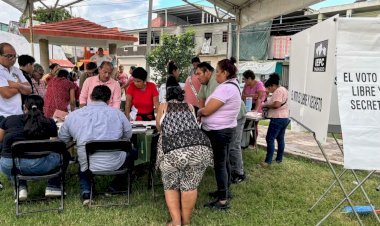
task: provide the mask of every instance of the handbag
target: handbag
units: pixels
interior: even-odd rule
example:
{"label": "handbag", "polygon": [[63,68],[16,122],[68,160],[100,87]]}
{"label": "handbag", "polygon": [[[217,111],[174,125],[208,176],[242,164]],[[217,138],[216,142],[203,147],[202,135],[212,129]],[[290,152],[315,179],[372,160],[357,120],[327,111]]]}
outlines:
{"label": "handbag", "polygon": [[[264,108],[263,106],[262,111],[262,117],[266,119],[270,119],[268,117],[269,108]],[[280,107],[281,107],[287,103],[287,98],[284,103],[282,103]]]}

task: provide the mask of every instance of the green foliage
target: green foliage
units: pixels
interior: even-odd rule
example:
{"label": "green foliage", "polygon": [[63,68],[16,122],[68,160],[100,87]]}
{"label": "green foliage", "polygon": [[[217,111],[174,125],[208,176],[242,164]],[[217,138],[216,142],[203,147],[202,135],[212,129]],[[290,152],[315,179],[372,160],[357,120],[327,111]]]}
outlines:
{"label": "green foliage", "polygon": [[38,21],[47,23],[51,22],[55,22],[63,20],[70,19],[71,17],[70,13],[64,8],[58,9],[48,8],[50,9],[39,8],[35,10],[34,11],[34,19]]}
{"label": "green foliage", "polygon": [[[64,20],[69,19],[72,17],[70,13],[64,8],[59,9],[53,8],[42,8],[40,7],[33,11],[33,20],[34,20],[47,23],[60,21]],[[25,23],[28,18],[29,17],[21,17],[20,20],[21,23]]]}
{"label": "green foliage", "polygon": [[187,72],[191,63],[191,59],[194,55],[195,42],[194,44],[193,39],[195,32],[191,30],[184,33],[177,35],[171,35],[165,33],[161,35],[162,45],[155,47],[149,54],[146,58],[149,65],[153,69],[154,73],[151,78],[159,85],[166,81],[167,75],[167,63],[171,60],[175,61],[181,72],[180,81],[184,81],[187,76]]}

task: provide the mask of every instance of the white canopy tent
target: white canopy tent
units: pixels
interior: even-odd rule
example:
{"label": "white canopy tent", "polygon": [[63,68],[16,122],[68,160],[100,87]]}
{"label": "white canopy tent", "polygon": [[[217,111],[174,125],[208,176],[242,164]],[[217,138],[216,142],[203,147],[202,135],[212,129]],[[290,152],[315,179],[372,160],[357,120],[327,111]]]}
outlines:
{"label": "white canopy tent", "polygon": [[207,0],[216,6],[221,8],[229,13],[235,15],[237,24],[243,28],[249,25],[264,21],[289,13],[293,12],[300,9],[305,8],[316,3],[324,0],[286,0],[288,1],[280,0],[217,0]]}
{"label": "white canopy tent", "polygon": [[[208,0],[208,2],[214,4],[215,8],[218,7],[224,10],[229,14],[235,15],[237,26],[237,44],[236,52],[237,58],[237,62],[239,62],[240,29],[246,27],[246,26],[261,22],[266,21],[285,14],[293,12],[300,9],[305,8],[316,3],[324,0],[286,0],[288,1],[280,0]],[[218,19],[223,19],[222,17]]]}

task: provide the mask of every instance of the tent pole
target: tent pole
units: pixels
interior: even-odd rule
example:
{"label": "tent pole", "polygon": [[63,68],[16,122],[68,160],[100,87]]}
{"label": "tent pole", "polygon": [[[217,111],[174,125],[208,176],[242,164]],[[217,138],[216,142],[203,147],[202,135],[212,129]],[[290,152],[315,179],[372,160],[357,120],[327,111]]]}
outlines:
{"label": "tent pole", "polygon": [[[147,57],[150,52],[151,48],[152,32],[152,16],[153,0],[149,0],[149,4],[148,19],[148,24],[147,39],[146,56]],[[150,80],[150,68],[147,61],[146,62],[146,69],[148,76],[148,80]]]}
{"label": "tent pole", "polygon": [[34,58],[34,46],[33,41],[34,43],[33,36],[33,7],[34,3],[33,5],[33,0],[29,0],[28,3],[29,1],[29,22],[30,38],[30,44],[31,50],[31,54]]}
{"label": "tent pole", "polygon": [[238,65],[236,65],[239,70],[240,53],[240,40],[241,24],[240,18],[241,14],[241,10],[239,10],[238,13],[237,20],[237,24],[236,39],[237,39],[236,42],[236,59],[237,63],[236,64]]}

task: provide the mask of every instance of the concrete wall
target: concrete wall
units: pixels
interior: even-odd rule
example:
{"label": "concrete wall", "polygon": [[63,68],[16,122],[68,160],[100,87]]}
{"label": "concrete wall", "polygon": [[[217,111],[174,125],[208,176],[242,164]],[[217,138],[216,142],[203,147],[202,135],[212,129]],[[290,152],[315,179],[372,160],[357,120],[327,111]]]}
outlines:
{"label": "concrete wall", "polygon": [[211,24],[194,25],[190,27],[184,27],[185,30],[189,29],[193,29],[195,32],[195,41],[196,45],[195,49],[196,55],[199,55],[204,41],[204,34],[207,33],[212,33],[212,41],[211,46],[215,47],[216,51],[215,52],[216,55],[223,54],[227,55],[227,42],[222,42],[223,34],[223,32],[227,32],[228,30],[228,23],[215,23]]}
{"label": "concrete wall", "polygon": [[[199,56],[204,40],[204,33],[212,33],[212,41],[211,46],[215,48],[215,55],[227,54],[227,42],[222,42],[223,36],[223,32],[227,32],[228,28],[228,23],[214,23],[212,24],[204,24],[189,26],[184,26],[170,27],[158,29],[154,29],[155,33],[163,32],[171,34],[178,34],[186,31],[187,30],[191,29],[195,31],[195,43],[196,45],[195,50],[195,54]],[[146,45],[139,45],[139,41],[133,43],[133,45],[118,48],[117,52],[117,56],[136,56],[145,55],[146,49]],[[139,36],[139,32],[145,30],[137,30],[133,31],[128,31],[128,34],[132,35],[138,38]],[[129,51],[124,51],[124,48]],[[154,45],[151,46],[154,48]]]}
{"label": "concrete wall", "polygon": [[146,64],[146,61],[144,56],[133,56],[129,57],[117,57],[118,65],[123,65],[125,68],[125,70],[131,66],[141,67],[145,68]]}

